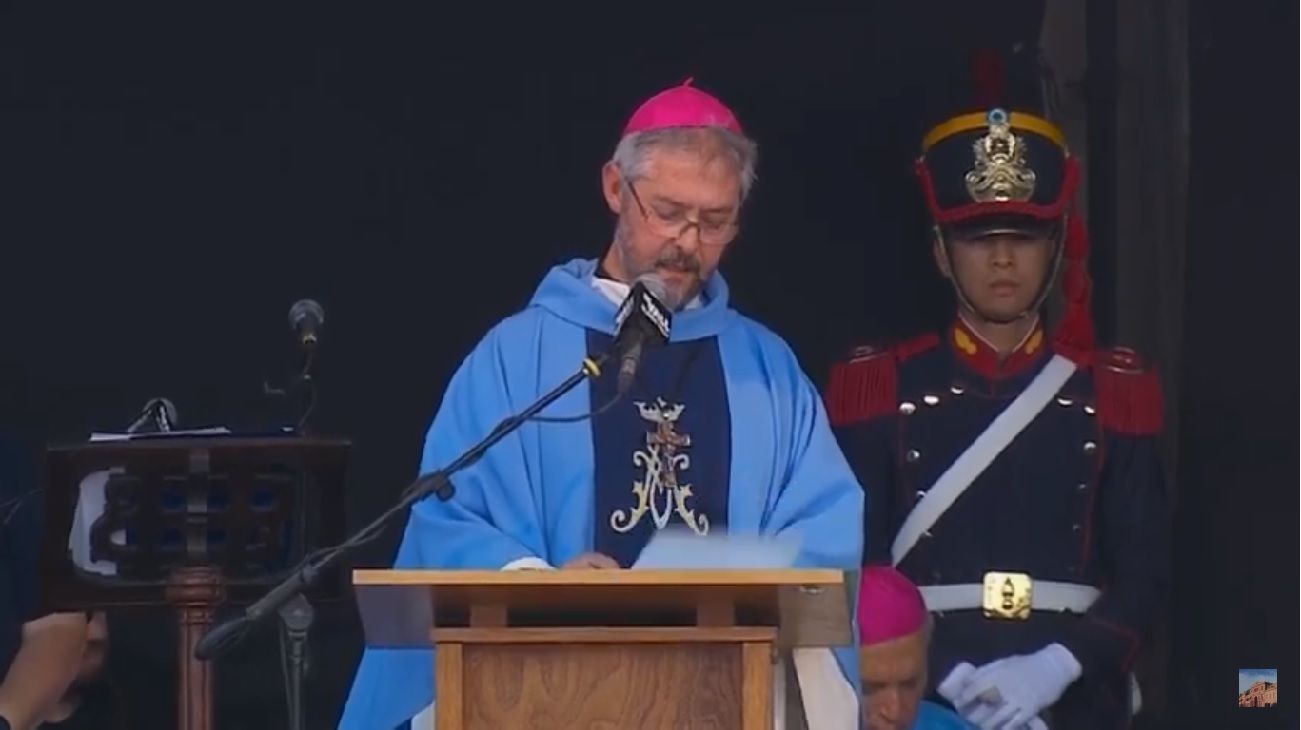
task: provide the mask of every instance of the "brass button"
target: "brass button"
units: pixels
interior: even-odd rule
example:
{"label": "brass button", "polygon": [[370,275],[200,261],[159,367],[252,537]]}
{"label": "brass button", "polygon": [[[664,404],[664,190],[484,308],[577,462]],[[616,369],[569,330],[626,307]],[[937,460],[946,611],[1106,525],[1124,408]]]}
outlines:
{"label": "brass button", "polygon": [[921,455],[919,451],[915,449],[911,449],[906,452],[905,456],[905,460],[909,463],[914,463],[919,460]]}
{"label": "brass button", "polygon": [[923,397],[923,401],[926,405],[930,406],[934,406],[938,404],[940,400],[938,396],[928,394]]}
{"label": "brass button", "polygon": [[1083,450],[1085,454],[1092,454],[1096,451],[1097,447],[1096,443],[1092,441],[1086,441],[1083,446]]}
{"label": "brass button", "polygon": [[910,415],[915,412],[916,408],[915,404],[908,402],[902,402],[899,406],[899,412],[904,415]]}

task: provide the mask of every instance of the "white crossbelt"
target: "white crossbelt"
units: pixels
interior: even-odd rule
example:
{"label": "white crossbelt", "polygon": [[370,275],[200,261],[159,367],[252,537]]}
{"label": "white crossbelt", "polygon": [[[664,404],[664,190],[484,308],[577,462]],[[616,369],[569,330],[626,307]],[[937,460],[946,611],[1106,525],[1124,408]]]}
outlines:
{"label": "white crossbelt", "polygon": [[[1033,610],[1085,613],[1100,595],[1100,591],[1092,586],[1061,582],[1034,580],[1031,601]],[[929,611],[937,612],[979,609],[983,607],[984,585],[979,583],[918,586]]]}
{"label": "white crossbelt", "polygon": [[920,538],[1051,400],[1076,370],[1075,364],[1060,355],[1055,355],[1026,388],[991,423],[936,481],[905,519],[892,545],[893,565],[899,565]]}

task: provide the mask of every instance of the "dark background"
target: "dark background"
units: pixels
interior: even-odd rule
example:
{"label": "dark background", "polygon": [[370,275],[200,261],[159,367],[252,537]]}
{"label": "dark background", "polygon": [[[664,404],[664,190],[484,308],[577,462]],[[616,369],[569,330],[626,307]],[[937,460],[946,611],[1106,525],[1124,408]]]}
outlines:
{"label": "dark background", "polygon": [[[603,6],[596,15],[496,6],[442,10],[388,4],[222,7],[24,4],[0,6],[0,239],[9,255],[0,275],[4,340],[0,413],[33,447],[123,428],[150,395],[174,399],[185,425],[256,428],[285,417],[261,392],[264,379],[283,379],[296,366],[284,314],[295,298],[314,296],[327,308],[315,427],[355,441],[346,510],[352,527],[369,522],[415,473],[424,432],[451,371],[489,326],[524,303],[549,265],[574,256],[597,256],[608,242],[612,223],[598,194],[599,173],[629,112],[646,96],[689,76],[730,103],[761,146],[760,180],[726,271],[738,307],[782,333],[817,379],[852,337],[900,337],[939,324],[951,309],[946,287],[929,271],[921,204],[909,167],[942,71],[973,46],[1035,45],[1044,13],[1040,3],[893,3],[840,12],[716,11],[660,5]],[[1169,265],[1185,267],[1180,362],[1177,509],[1177,590],[1170,616],[1168,703],[1152,708],[1153,726],[1208,727],[1296,726],[1295,463],[1294,238],[1293,4],[1194,0],[1187,9],[1189,166],[1186,247]],[[166,613],[139,612],[115,618],[113,671],[140,728],[172,725],[175,632]],[[284,702],[272,633],[253,637],[219,665],[220,728],[284,727]],[[313,635],[308,726],[331,726],[346,693],[362,641],[350,605],[323,608]],[[1101,32],[1089,39],[1088,115],[1111,121],[1090,126],[1090,192],[1105,188],[1116,168],[1114,50]],[[1092,201],[1099,326],[1105,338],[1130,314],[1115,286],[1114,211]],[[1283,708],[1245,713],[1234,709],[1239,667],[1278,667]],[[358,564],[384,565],[396,541],[396,531],[359,556]],[[1090,4],[1090,23],[1115,15],[1113,1]]]}

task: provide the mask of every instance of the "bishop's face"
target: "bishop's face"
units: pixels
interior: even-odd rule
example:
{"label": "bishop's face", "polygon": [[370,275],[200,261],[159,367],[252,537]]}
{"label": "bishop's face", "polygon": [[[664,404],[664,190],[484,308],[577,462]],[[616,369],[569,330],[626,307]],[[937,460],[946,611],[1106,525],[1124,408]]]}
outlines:
{"label": "bishop's face", "polygon": [[860,647],[860,659],[863,693],[862,707],[864,726],[869,730],[912,730],[927,683],[927,655],[926,632],[922,630],[912,634],[869,646]]}
{"label": "bishop's face", "polygon": [[741,187],[739,171],[728,156],[695,149],[653,148],[648,154],[644,175],[631,181],[611,162],[603,169],[603,191],[609,208],[618,215],[615,243],[605,262],[607,270],[621,280],[630,283],[643,274],[656,272],[683,306],[697,295],[718,266],[725,248],[736,237]]}

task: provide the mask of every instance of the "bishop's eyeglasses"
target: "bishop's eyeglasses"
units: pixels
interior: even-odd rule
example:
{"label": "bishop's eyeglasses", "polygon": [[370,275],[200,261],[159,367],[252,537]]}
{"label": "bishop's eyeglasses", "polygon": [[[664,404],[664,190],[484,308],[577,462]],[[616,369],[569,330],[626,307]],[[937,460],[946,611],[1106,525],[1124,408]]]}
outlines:
{"label": "bishop's eyeglasses", "polygon": [[730,242],[737,234],[739,226],[739,217],[736,211],[724,216],[703,214],[696,221],[689,218],[685,209],[680,206],[669,204],[659,208],[645,205],[638,194],[635,187],[627,178],[623,177],[623,183],[630,193],[648,226],[655,235],[676,239],[686,235],[691,226],[696,228],[702,245],[719,246]]}

